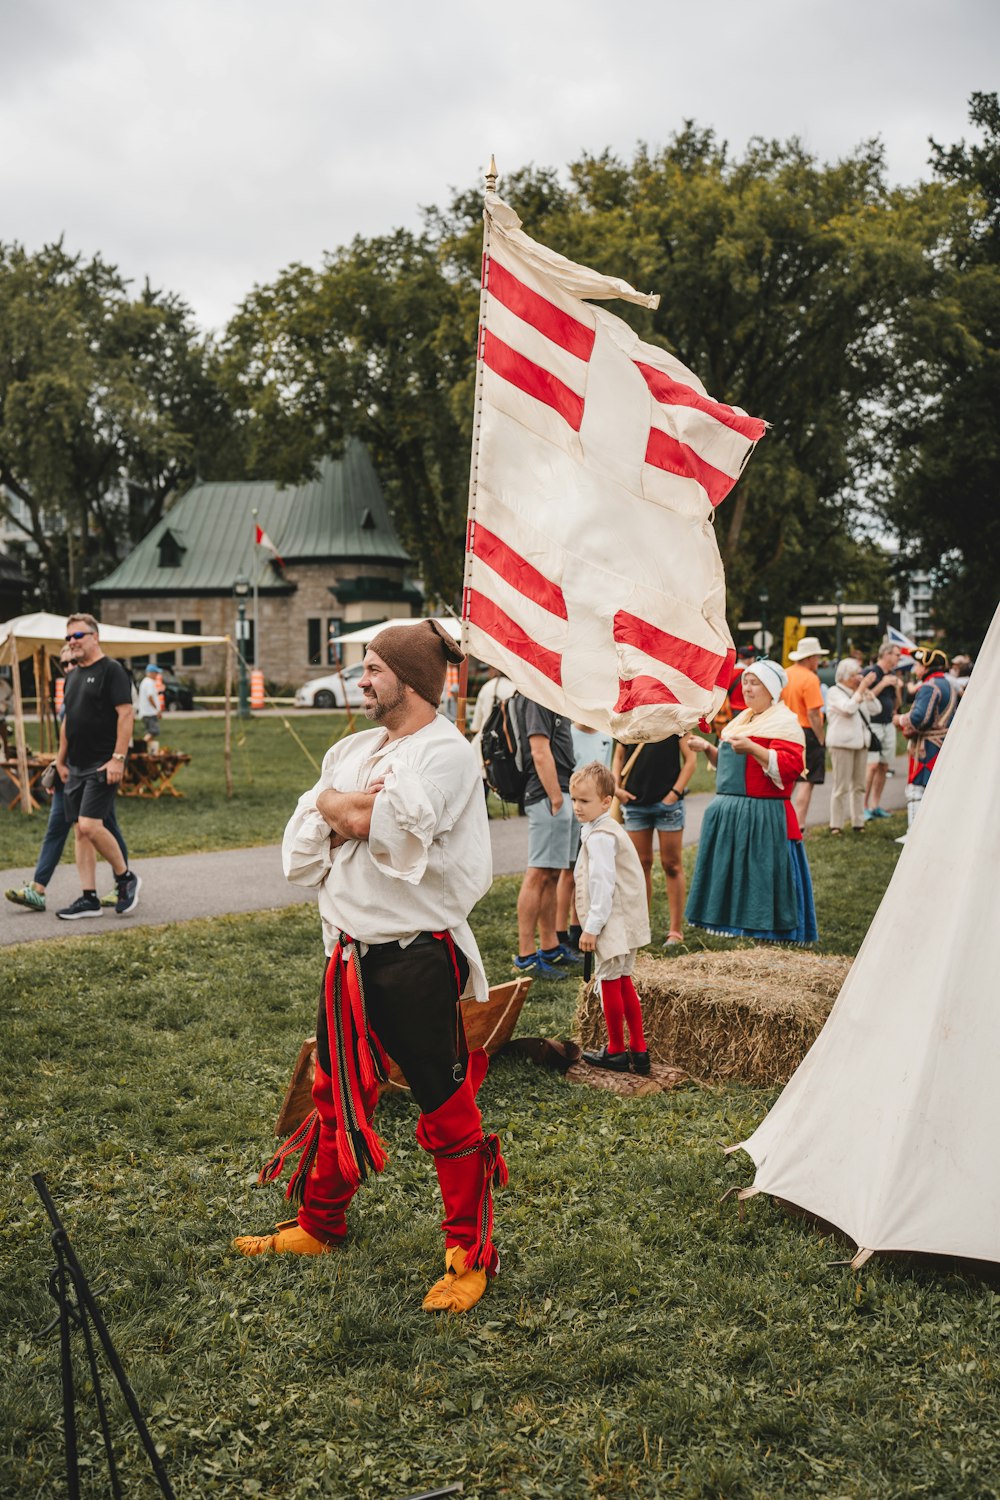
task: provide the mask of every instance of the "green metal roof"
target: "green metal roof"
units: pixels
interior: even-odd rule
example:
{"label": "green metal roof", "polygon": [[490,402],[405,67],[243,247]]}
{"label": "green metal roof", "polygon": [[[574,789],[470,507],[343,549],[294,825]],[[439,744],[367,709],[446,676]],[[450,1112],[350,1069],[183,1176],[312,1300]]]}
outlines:
{"label": "green metal roof", "polygon": [[[273,570],[266,567],[267,549],[255,547],[254,514],[286,563],[332,561],[404,563],[409,560],[395,531],[368,451],[358,439],[350,438],[341,459],[323,459],[317,478],[302,485],[283,487],[268,481],[205,483],[194,486],[168,511],[113,573],[92,586],[95,593],[140,593],[229,592],[240,573],[253,578],[255,565],[262,584],[283,587]],[[161,560],[172,555],[179,558],[178,566],[161,566]]]}

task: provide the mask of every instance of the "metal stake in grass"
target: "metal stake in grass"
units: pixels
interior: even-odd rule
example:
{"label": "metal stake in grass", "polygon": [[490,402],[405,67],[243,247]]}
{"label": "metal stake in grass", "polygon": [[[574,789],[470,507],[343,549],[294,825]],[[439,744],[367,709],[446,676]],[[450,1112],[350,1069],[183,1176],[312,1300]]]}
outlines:
{"label": "metal stake in grass", "polygon": [[458,1482],[444,1487],[425,1491],[402,1498],[402,1500],[435,1500],[440,1497],[456,1494],[464,1493],[463,1483]]}
{"label": "metal stake in grass", "polygon": [[135,1428],[150,1460],[161,1493],[169,1500],[174,1500],[174,1493],[94,1296],[41,1173],[34,1173],[32,1179],[54,1229],[51,1239],[57,1262],[49,1277],[49,1291],[59,1307],[58,1313],[42,1334],[59,1326],[61,1341],[61,1368],[68,1500],[77,1500],[80,1494],[71,1335],[74,1326],[82,1331],[104,1443],[112,1492],[119,1500],[122,1495],[91,1327],[96,1331]]}

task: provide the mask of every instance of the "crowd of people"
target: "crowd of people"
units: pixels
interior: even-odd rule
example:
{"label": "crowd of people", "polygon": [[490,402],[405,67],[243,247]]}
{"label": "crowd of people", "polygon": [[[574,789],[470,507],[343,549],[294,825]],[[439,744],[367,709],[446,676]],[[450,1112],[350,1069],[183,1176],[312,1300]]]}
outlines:
{"label": "crowd of people", "polygon": [[[458,1000],[469,983],[478,1000],[488,998],[487,978],[468,918],[493,879],[482,758],[438,705],[462,652],[435,620],[383,628],[366,652],[360,684],[370,728],[341,739],[327,752],[318,782],[301,797],[284,835],[282,855],[286,878],[317,893],[325,953],[318,1009],[313,1111],[261,1172],[264,1181],[297,1163],[287,1190],[297,1212],[267,1233],[242,1235],[233,1242],[240,1254],[330,1254],[347,1239],[347,1208],[365,1177],[387,1166],[372,1117],[390,1056],[402,1068],[419,1111],[416,1139],[433,1160],[444,1207],[444,1273],[425,1294],[423,1307],[461,1313],[478,1302],[500,1262],[493,1241],[493,1188],[507,1179],[498,1137],[485,1132],[476,1097],[487,1068],[486,1053],[466,1046]],[[827,651],[809,636],[792,652],[790,668],[743,649],[715,740],[700,732],[630,747],[523,697],[494,671],[472,721],[480,733],[498,702],[513,708],[523,766],[529,853],[517,905],[519,939],[514,972],[561,980],[593,961],[606,1026],[607,1042],[584,1058],[597,1069],[644,1074],[651,1070],[641,1005],[632,977],[638,951],[651,941],[652,870],[657,856],[663,868],[669,914],[665,948],[684,942],[683,922],[716,933],[778,943],[809,944],[819,936],[802,830],[814,787],[825,781],[827,752],[832,770],[831,832],[857,831],[878,816],[899,730],[910,745],[907,812],[912,824],[968,677],[968,663],[950,663],[938,648],[915,651],[911,682],[901,673],[898,648],[885,643],[870,666],[853,654],[839,662],[826,692],[818,671]],[[44,910],[48,883],[72,828],[82,894],[56,915],[71,921],[102,914],[95,878],[98,855],[112,867],[114,909],[123,917],[136,909],[140,887],[114,812],[134,725],[131,684],[123,668],[101,652],[97,622],[79,613],[69,618],[63,653],[65,693],[48,826],[34,878],[7,898],[32,910]],[[715,792],[702,821],[696,864],[687,903],[681,855],[686,799],[700,754],[715,772]],[[154,694],[140,700],[147,744],[160,731]]]}
{"label": "crowd of people", "polygon": [[[593,1065],[619,1071],[642,1070],[645,1052],[640,1005],[629,994],[633,940],[649,921],[655,853],[663,868],[669,916],[664,948],[684,943],[684,923],[717,934],[777,943],[808,944],[819,938],[804,832],[814,788],[831,776],[829,823],[831,837],[863,832],[869,822],[891,816],[882,804],[888,775],[895,775],[897,731],[909,745],[906,812],[910,828],[972,667],[966,657],[949,662],[939,648],[916,649],[903,664],[901,648],[886,639],[870,664],[856,651],[838,661],[829,685],[819,675],[828,652],[816,637],[806,636],[791,653],[788,670],[748,646],[740,649],[724,713],[716,720],[717,740],[686,734],[636,746],[619,744],[524,699],[517,714],[529,784],[524,800],[529,823],[528,861],[518,901],[519,946],[513,967],[549,980],[576,973],[583,953],[594,951],[603,958],[597,973],[609,1042],[587,1058]],[[688,900],[681,857],[686,798],[700,753],[715,771],[715,794],[704,815]],[[487,687],[491,702],[513,695],[513,686],[495,673]],[[626,933],[612,913],[623,898],[636,920]],[[602,933],[609,922],[617,933],[613,956]],[[635,888],[637,869],[642,879],[641,925]]]}

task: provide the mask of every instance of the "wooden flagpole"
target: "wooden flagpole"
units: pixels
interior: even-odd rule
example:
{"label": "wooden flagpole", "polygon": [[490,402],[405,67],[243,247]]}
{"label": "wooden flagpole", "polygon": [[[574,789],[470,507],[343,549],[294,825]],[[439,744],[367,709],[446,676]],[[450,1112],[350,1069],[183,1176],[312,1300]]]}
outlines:
{"label": "wooden flagpole", "polygon": [[[468,610],[472,560],[472,545],[474,536],[482,404],[483,363],[482,352],[485,329],[490,262],[490,235],[491,221],[488,207],[484,204],[484,223],[482,273],[479,320],[477,328],[477,349],[474,418],[471,455],[465,567],[463,583],[460,646],[466,658],[460,667],[457,727],[461,733],[465,734],[468,684]],[[485,176],[486,194],[495,193],[498,177],[495,155],[491,154],[490,163]]]}

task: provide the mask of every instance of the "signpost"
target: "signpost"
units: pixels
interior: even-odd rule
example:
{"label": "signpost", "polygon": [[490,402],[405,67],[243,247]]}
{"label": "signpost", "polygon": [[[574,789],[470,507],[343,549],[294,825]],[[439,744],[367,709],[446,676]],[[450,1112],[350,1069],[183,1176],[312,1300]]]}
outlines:
{"label": "signpost", "polygon": [[801,606],[800,617],[803,633],[808,634],[819,628],[835,628],[835,656],[839,659],[841,655],[844,624],[854,628],[877,627],[880,623],[878,606],[874,604],[845,604],[838,594],[833,604],[810,604]]}

